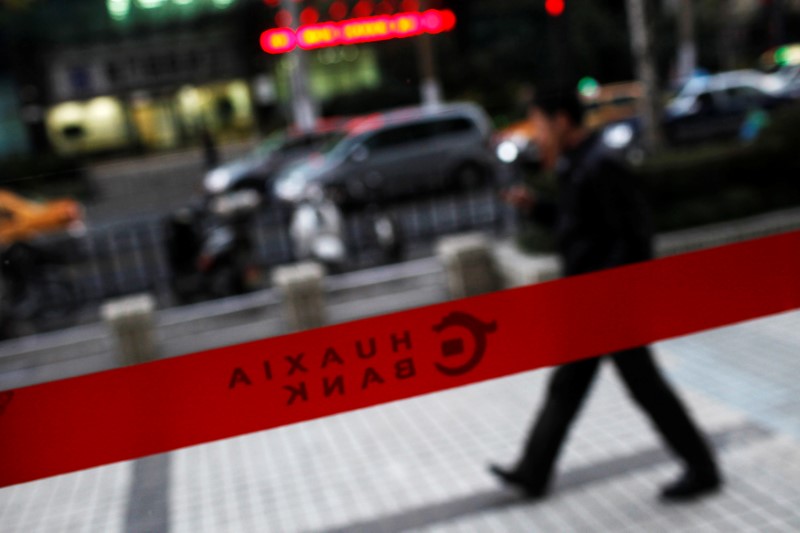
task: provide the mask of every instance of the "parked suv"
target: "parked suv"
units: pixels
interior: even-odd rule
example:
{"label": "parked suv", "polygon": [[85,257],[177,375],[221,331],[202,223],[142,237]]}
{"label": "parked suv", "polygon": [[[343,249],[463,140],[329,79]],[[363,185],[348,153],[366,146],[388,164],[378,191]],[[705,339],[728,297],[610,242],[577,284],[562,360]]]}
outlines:
{"label": "parked suv", "polygon": [[299,202],[313,186],[321,187],[340,203],[351,204],[404,196],[451,187],[473,187],[493,178],[495,166],[491,143],[492,129],[486,113],[474,104],[459,103],[406,108],[370,115],[352,120],[345,128],[345,132],[318,153],[301,162],[283,169],[275,180],[273,191],[278,200],[293,204]]}
{"label": "parked suv", "polygon": [[300,160],[317,151],[337,137],[341,127],[348,120],[343,118],[321,119],[312,131],[306,132],[295,131],[291,129],[274,132],[257,147],[245,156],[219,166],[209,171],[204,178],[203,187],[207,194],[214,195],[245,189],[264,194],[272,185],[271,180],[277,171],[284,166]]}

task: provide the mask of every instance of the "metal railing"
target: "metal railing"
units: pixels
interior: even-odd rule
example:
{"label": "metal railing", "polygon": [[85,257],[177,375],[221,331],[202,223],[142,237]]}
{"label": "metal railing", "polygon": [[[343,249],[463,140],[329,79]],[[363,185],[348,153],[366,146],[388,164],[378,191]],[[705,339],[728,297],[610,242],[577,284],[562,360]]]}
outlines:
{"label": "metal railing", "polygon": [[[83,314],[94,320],[100,303],[111,298],[143,292],[153,293],[161,307],[171,305],[170,281],[172,276],[165,240],[164,217],[148,216],[90,228],[81,236],[60,235],[37,239],[35,245],[58,251],[64,258],[64,264],[50,266],[53,275],[70,288],[69,301],[50,300],[47,305],[63,310],[67,320],[80,322]],[[412,200],[379,208],[389,214],[398,222],[410,257],[431,255],[434,242],[439,236],[478,229],[499,232],[506,226],[506,214],[493,188]],[[256,264],[265,271],[294,260],[287,222],[268,208],[254,216],[251,229]],[[348,212],[345,217],[345,236],[349,255],[347,271],[378,265],[383,261],[377,240],[371,226],[377,208]],[[47,320],[41,319],[43,329],[49,329]],[[64,321],[62,317],[52,323],[57,327]]]}

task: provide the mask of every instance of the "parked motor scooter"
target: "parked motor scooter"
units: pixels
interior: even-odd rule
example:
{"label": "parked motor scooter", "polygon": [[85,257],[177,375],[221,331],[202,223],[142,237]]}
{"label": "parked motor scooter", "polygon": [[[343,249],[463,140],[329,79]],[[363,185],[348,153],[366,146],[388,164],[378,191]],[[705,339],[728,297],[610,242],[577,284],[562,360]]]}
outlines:
{"label": "parked motor scooter", "polygon": [[200,276],[196,269],[197,260],[202,244],[202,226],[204,207],[192,205],[182,207],[168,216],[164,224],[164,245],[171,272],[170,281],[170,287],[175,298],[180,303],[189,303],[199,298],[198,291]]}
{"label": "parked motor scooter", "polygon": [[238,191],[209,199],[205,205],[181,208],[168,219],[166,244],[173,273],[172,288],[177,299],[182,303],[241,294],[253,288],[258,283],[259,271],[253,259],[253,245],[250,233],[250,221],[260,201],[258,194],[252,191]]}
{"label": "parked motor scooter", "polygon": [[381,259],[385,262],[390,263],[401,261],[405,253],[405,237],[403,233],[401,225],[394,214],[388,212],[379,205],[375,203],[368,206],[367,213],[367,219],[369,230],[374,238],[381,255]]}
{"label": "parked motor scooter", "polygon": [[294,259],[299,260],[314,260],[320,262],[331,272],[340,272],[345,268],[348,257],[344,234],[344,224],[341,209],[319,188],[311,188],[301,202],[294,207],[290,218],[289,233],[291,240]]}

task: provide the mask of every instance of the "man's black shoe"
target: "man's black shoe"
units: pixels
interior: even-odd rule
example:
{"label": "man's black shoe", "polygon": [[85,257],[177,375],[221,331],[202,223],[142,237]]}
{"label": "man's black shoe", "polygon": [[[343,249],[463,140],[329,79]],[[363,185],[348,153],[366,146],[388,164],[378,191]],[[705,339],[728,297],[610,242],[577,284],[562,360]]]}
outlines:
{"label": "man's black shoe", "polygon": [[536,499],[542,499],[546,494],[546,488],[532,483],[523,477],[515,470],[508,470],[493,464],[489,464],[489,471],[498,478],[505,484],[523,492],[527,498]]}
{"label": "man's black shoe", "polygon": [[689,501],[718,491],[722,485],[722,481],[719,475],[715,472],[700,473],[695,471],[687,470],[679,479],[673,483],[664,487],[661,493],[661,499],[668,502],[680,502]]}

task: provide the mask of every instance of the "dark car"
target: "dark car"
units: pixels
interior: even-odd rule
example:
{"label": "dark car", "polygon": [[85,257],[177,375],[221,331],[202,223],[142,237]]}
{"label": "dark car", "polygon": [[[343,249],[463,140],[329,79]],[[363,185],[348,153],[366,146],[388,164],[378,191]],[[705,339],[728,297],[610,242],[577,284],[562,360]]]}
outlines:
{"label": "dark car", "polygon": [[781,86],[780,93],[787,98],[800,99],[800,65],[793,65],[782,68],[772,75],[782,84]]}
{"label": "dark car", "polygon": [[735,71],[700,77],[689,82],[665,108],[663,123],[664,131],[668,141],[674,144],[683,144],[714,139],[735,138],[741,133],[743,124],[754,111],[770,111],[792,101],[782,93],[782,84],[774,76],[750,70]]}
{"label": "dark car", "polygon": [[214,195],[237,190],[253,190],[262,195],[270,188],[270,182],[275,173],[288,164],[296,162],[319,150],[338,135],[344,120],[330,119],[320,122],[311,132],[301,132],[289,130],[277,132],[271,135],[247,155],[214,168],[207,173],[203,181],[203,188],[207,194]]}
{"label": "dark car", "polygon": [[[756,115],[771,111],[792,102],[773,77],[752,71],[735,71],[696,79],[687,84],[665,107],[661,124],[666,141],[673,145],[683,145],[714,140],[744,138],[751,134],[751,128],[745,128],[747,121],[757,120]],[[644,154],[640,119],[636,117],[606,125],[603,130],[604,141],[611,147],[619,150],[633,163],[641,161]]]}

